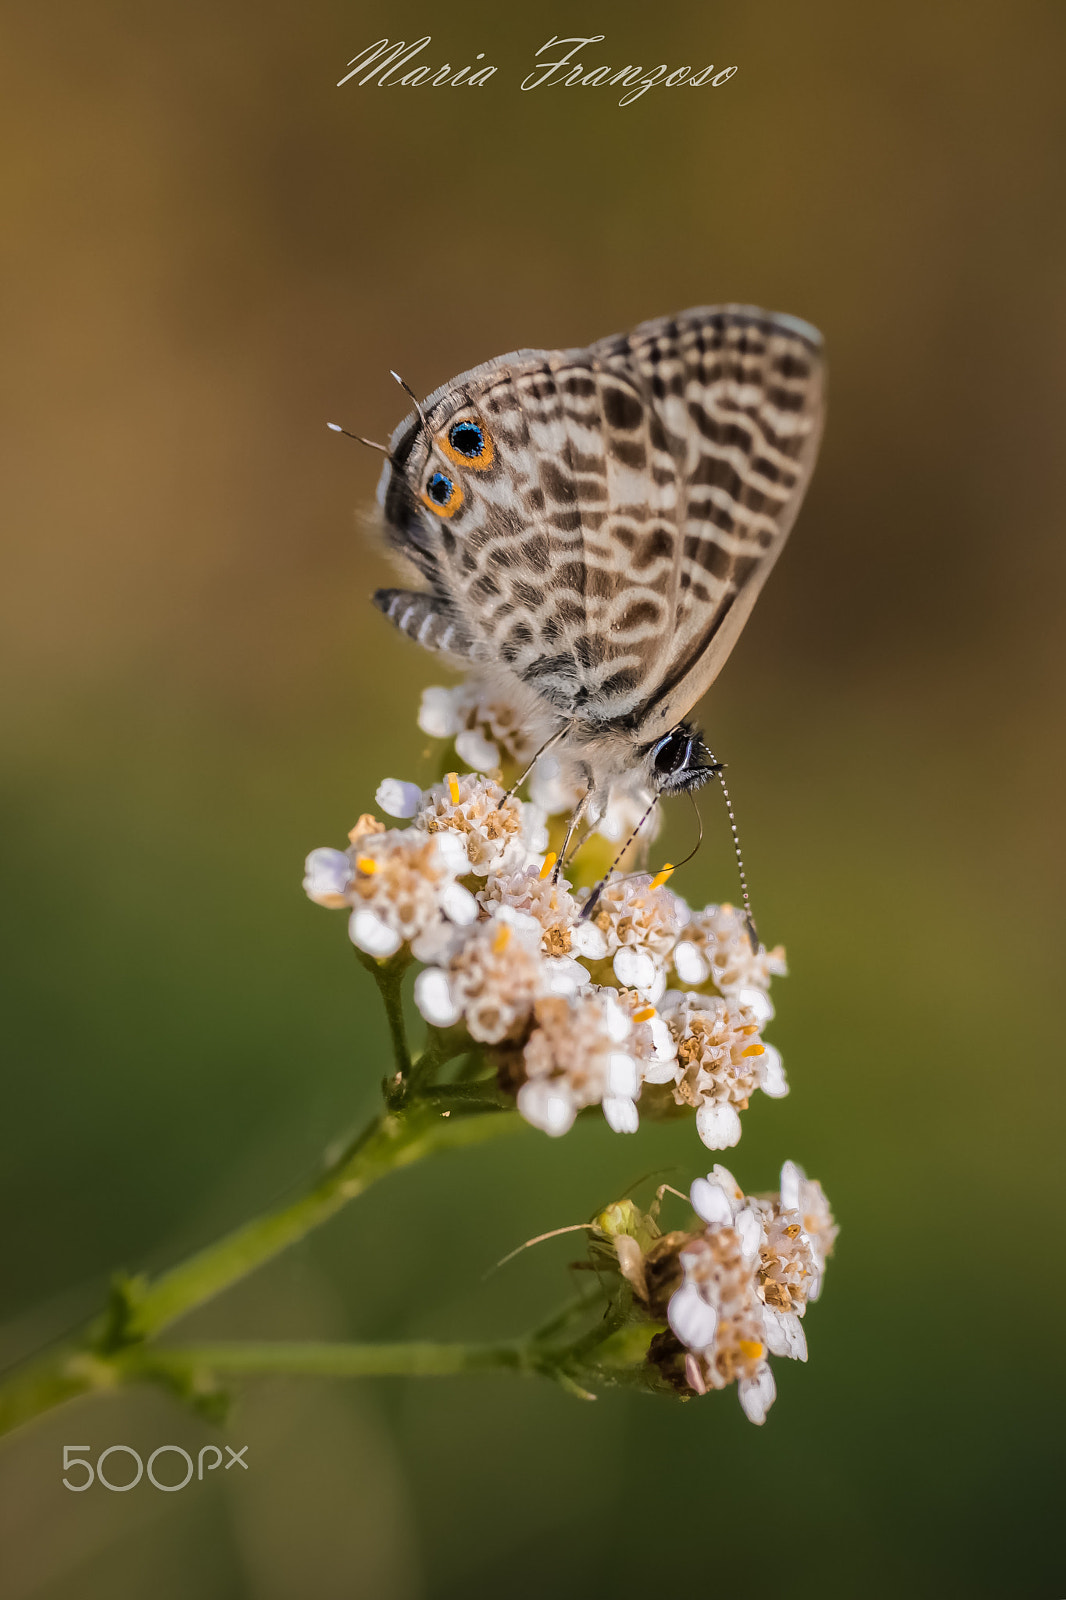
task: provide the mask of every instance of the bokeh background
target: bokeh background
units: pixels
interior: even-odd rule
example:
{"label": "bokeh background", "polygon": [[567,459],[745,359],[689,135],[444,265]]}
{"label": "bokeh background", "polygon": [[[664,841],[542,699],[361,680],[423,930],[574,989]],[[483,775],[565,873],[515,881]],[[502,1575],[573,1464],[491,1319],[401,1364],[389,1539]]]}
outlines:
{"label": "bokeh background", "polygon": [[[794,1085],[790,1099],[753,1105],[732,1164],[746,1188],[769,1187],[787,1155],[823,1179],[844,1229],[823,1300],[809,1316],[810,1365],[778,1365],[780,1397],[764,1430],[746,1424],[731,1393],[682,1407],[621,1394],[584,1407],[551,1388],[504,1377],[418,1383],[257,1382],[242,1389],[230,1436],[251,1445],[248,1476],[182,1493],[72,1496],[60,1487],[62,1443],[200,1444],[211,1432],[153,1395],[87,1403],[7,1442],[0,1454],[0,1530],[5,1596],[407,1600],[704,1591],[747,1597],[1057,1597],[1066,1592],[1061,1527],[1062,940],[1063,412],[1066,395],[1066,17],[1058,0],[910,0],[513,7],[232,0],[174,8],[106,0],[8,8],[3,27],[5,575],[2,612],[4,1113],[1,1122],[3,1359],[37,1347],[95,1307],[112,1268],[155,1270],[304,1182],[328,1142],[371,1112],[385,1056],[383,1028],[338,916],[309,905],[299,889],[303,853],[343,837],[382,775],[420,776],[419,689],[442,674],[366,603],[387,570],[368,529],[377,458],[325,432],[328,418],[380,438],[405,410],[388,368],[425,393],[457,371],[519,345],[574,345],[688,304],[740,299],[798,313],[826,331],[832,402],[821,467],[787,551],[702,715],[730,773],[763,931],[791,954],[773,1031]],[[527,1236],[584,1217],[656,1166],[684,1186],[700,1165],[691,1125],[647,1129],[631,1142],[586,1124],[558,1143],[531,1134],[398,1175],[187,1326],[203,1336],[478,1337],[521,1331],[564,1293],[570,1242],[558,1240],[483,1282],[486,1267]],[[653,92],[623,111],[606,90],[517,90],[549,36],[602,33],[588,61],[738,64],[728,88]],[[431,60],[499,65],[485,89],[335,89],[345,62],[374,40],[431,33]],[[694,900],[735,895],[725,829],[710,808],[708,843],[680,886]],[[682,804],[666,841],[689,838]]]}

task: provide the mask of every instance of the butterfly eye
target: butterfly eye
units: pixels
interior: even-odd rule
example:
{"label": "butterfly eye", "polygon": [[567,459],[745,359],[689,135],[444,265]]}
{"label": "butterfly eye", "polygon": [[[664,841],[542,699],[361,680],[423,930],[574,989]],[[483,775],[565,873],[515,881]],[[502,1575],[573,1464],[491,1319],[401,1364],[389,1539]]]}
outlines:
{"label": "butterfly eye", "polygon": [[650,750],[652,774],[660,794],[671,794],[698,788],[720,770],[707,751],[698,732],[690,724],[682,723],[659,740]]}
{"label": "butterfly eye", "polygon": [[492,438],[484,424],[476,419],[468,418],[454,422],[441,442],[447,456],[458,465],[483,470],[492,466],[494,459],[494,448]]}
{"label": "butterfly eye", "polygon": [[693,740],[686,729],[677,729],[659,741],[653,752],[653,765],[656,773],[662,777],[668,777],[684,766]]}
{"label": "butterfly eye", "polygon": [[439,470],[432,473],[426,481],[422,497],[425,504],[438,515],[449,517],[461,506],[463,496],[462,491],[456,482],[447,474]]}

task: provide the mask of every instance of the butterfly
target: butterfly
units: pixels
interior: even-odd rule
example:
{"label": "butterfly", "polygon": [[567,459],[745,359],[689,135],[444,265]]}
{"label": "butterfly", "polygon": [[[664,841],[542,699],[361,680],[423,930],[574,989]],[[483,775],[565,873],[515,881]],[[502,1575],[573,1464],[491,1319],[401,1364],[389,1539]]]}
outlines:
{"label": "butterfly", "polygon": [[436,390],[401,423],[390,439],[378,493],[388,541],[419,572],[425,588],[378,590],[373,603],[405,634],[456,662],[469,664],[511,694],[527,716],[576,765],[594,814],[614,785],[658,796],[696,788],[719,769],[687,715],[718,675],[791,528],[812,472],[823,420],[824,366],[819,332],[799,319],[746,307],[696,308],[581,348],[558,351],[521,350],[472,369]]}

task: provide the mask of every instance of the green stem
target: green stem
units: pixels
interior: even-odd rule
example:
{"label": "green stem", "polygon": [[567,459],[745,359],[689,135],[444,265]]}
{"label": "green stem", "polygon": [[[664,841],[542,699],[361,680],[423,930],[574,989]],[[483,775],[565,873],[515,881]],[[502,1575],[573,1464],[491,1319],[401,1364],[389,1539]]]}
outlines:
{"label": "green stem", "polygon": [[472,1106],[495,1107],[500,1110],[510,1110],[514,1105],[514,1098],[499,1087],[495,1078],[473,1082],[462,1082],[438,1085],[425,1091],[426,1101],[442,1112],[461,1111],[468,1109]]}
{"label": "green stem", "polygon": [[423,1093],[434,1081],[442,1067],[458,1053],[467,1047],[469,1037],[459,1028],[443,1029],[430,1025],[427,1029],[426,1044],[418,1057],[412,1061],[407,1075],[406,1086],[408,1095]]}
{"label": "green stem", "polygon": [[496,1101],[484,1098],[467,1115],[444,1117],[434,1105],[418,1100],[400,1111],[382,1113],[338,1163],[308,1193],[288,1205],[252,1220],[170,1271],[136,1297],[126,1331],[132,1338],[150,1338],[194,1307],[198,1307],[310,1232],[385,1175],[415,1162],[437,1150],[478,1143],[521,1124],[516,1112],[496,1113]]}
{"label": "green stem", "polygon": [[396,1071],[399,1077],[398,1087],[401,1098],[412,1068],[403,1012],[403,978],[411,958],[405,951],[387,960],[378,960],[357,948],[353,947],[360,962],[372,975],[381,995],[388,1023]]}
{"label": "green stem", "polygon": [[6,1433],[45,1412],[87,1393],[116,1388],[121,1380],[112,1363],[92,1355],[72,1343],[68,1342],[12,1371],[0,1386],[0,1434]]}
{"label": "green stem", "polygon": [[110,1311],[97,1318],[76,1338],[13,1371],[0,1385],[0,1433],[79,1394],[110,1387],[123,1380],[117,1358],[136,1364],[131,1347],[150,1339],[184,1315],[201,1306],[312,1231],[381,1178],[436,1151],[476,1144],[524,1125],[515,1110],[499,1111],[496,1084],[486,1084],[483,1096],[450,1109],[417,1098],[399,1111],[387,1111],[373,1121],[323,1177],[295,1201],[249,1221],[148,1284],[135,1280],[116,1285]]}
{"label": "green stem", "polygon": [[119,1364],[136,1376],[161,1374],[186,1380],[194,1375],[235,1374],[282,1374],[331,1377],[383,1376],[448,1376],[496,1369],[535,1370],[524,1340],[495,1343],[446,1344],[423,1342],[364,1344],[338,1342],[227,1342],[138,1350],[117,1357]]}

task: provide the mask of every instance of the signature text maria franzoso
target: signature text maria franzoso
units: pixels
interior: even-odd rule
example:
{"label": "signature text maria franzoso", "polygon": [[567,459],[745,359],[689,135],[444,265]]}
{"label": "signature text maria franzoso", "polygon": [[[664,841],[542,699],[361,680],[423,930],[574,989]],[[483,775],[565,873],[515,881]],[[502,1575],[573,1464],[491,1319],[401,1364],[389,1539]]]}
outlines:
{"label": "signature text maria franzoso", "polygon": [[[597,62],[586,54],[589,48],[603,44],[605,35],[563,38],[552,37],[535,52],[535,66],[519,83],[523,92],[550,86],[611,87],[623,90],[617,104],[627,107],[654,87],[720,87],[731,80],[738,70],[734,64],[722,67],[660,64],[647,68],[632,64],[617,67]],[[497,72],[497,68],[485,61],[485,52],[477,52],[473,62],[456,69],[448,62],[435,66],[423,56],[433,43],[430,35],[410,43],[380,39],[350,60],[338,87],[351,83],[381,87],[446,86],[483,87]]]}

